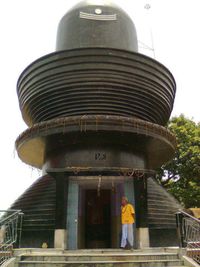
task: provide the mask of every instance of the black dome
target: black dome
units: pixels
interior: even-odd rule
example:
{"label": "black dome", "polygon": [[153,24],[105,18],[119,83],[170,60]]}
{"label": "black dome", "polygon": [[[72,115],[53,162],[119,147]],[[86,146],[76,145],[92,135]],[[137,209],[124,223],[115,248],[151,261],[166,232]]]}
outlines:
{"label": "black dome", "polygon": [[56,49],[57,51],[78,48],[96,47],[115,48],[137,52],[138,50],[138,45],[136,32],[135,27],[132,21],[126,13],[119,7],[112,3],[108,1],[100,1],[83,1],[76,5],[68,12],[64,16],[61,20],[58,28]]}

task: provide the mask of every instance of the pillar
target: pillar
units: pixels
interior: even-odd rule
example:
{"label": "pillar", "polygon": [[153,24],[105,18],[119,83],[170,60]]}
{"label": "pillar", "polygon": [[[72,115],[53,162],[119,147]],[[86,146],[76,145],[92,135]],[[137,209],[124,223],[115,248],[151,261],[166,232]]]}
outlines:
{"label": "pillar", "polygon": [[55,222],[54,243],[54,247],[57,248],[62,249],[66,249],[67,247],[67,231],[66,227],[67,223],[67,210],[68,190],[68,178],[67,180],[64,173],[55,173],[52,175],[55,179],[56,183],[56,205]]}
{"label": "pillar", "polygon": [[137,243],[137,247],[140,248],[149,247],[149,236],[148,219],[147,200],[147,181],[146,177],[140,178],[142,177],[138,178],[134,178],[134,184],[135,200],[136,220],[136,229]]}
{"label": "pillar", "polygon": [[74,181],[69,181],[68,190],[68,200],[67,219],[67,223],[66,221],[67,227],[67,248],[71,250],[74,249],[78,249],[78,239],[81,237],[78,237],[78,225],[79,223],[78,218],[79,220],[78,214],[79,194],[79,185]]}

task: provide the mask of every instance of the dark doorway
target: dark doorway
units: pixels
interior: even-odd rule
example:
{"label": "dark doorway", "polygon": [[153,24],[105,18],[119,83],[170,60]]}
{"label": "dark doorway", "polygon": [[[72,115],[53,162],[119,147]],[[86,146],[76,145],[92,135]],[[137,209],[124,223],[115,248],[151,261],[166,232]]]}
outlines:
{"label": "dark doorway", "polygon": [[111,244],[111,190],[102,190],[98,193],[97,190],[86,190],[85,199],[86,222],[85,225],[85,242],[86,248],[110,248]]}

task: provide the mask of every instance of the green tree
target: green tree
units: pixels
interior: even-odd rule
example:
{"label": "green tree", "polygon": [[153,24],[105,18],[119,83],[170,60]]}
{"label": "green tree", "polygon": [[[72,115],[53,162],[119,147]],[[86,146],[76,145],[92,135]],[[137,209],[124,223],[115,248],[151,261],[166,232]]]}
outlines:
{"label": "green tree", "polygon": [[177,149],[174,158],[170,162],[163,166],[161,168],[158,172],[156,179],[183,204],[186,208],[193,207],[200,207],[200,123],[196,123],[182,115],[178,116],[171,119],[168,125],[169,130],[174,133],[177,139]]}

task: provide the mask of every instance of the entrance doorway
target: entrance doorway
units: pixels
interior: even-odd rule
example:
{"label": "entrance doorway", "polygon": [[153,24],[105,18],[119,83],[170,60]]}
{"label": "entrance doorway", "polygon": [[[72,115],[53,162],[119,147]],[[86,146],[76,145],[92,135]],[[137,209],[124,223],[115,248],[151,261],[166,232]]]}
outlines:
{"label": "entrance doorway", "polygon": [[97,190],[90,189],[85,191],[85,210],[86,214],[85,219],[85,244],[86,248],[111,248],[111,190],[101,190],[98,194]]}

